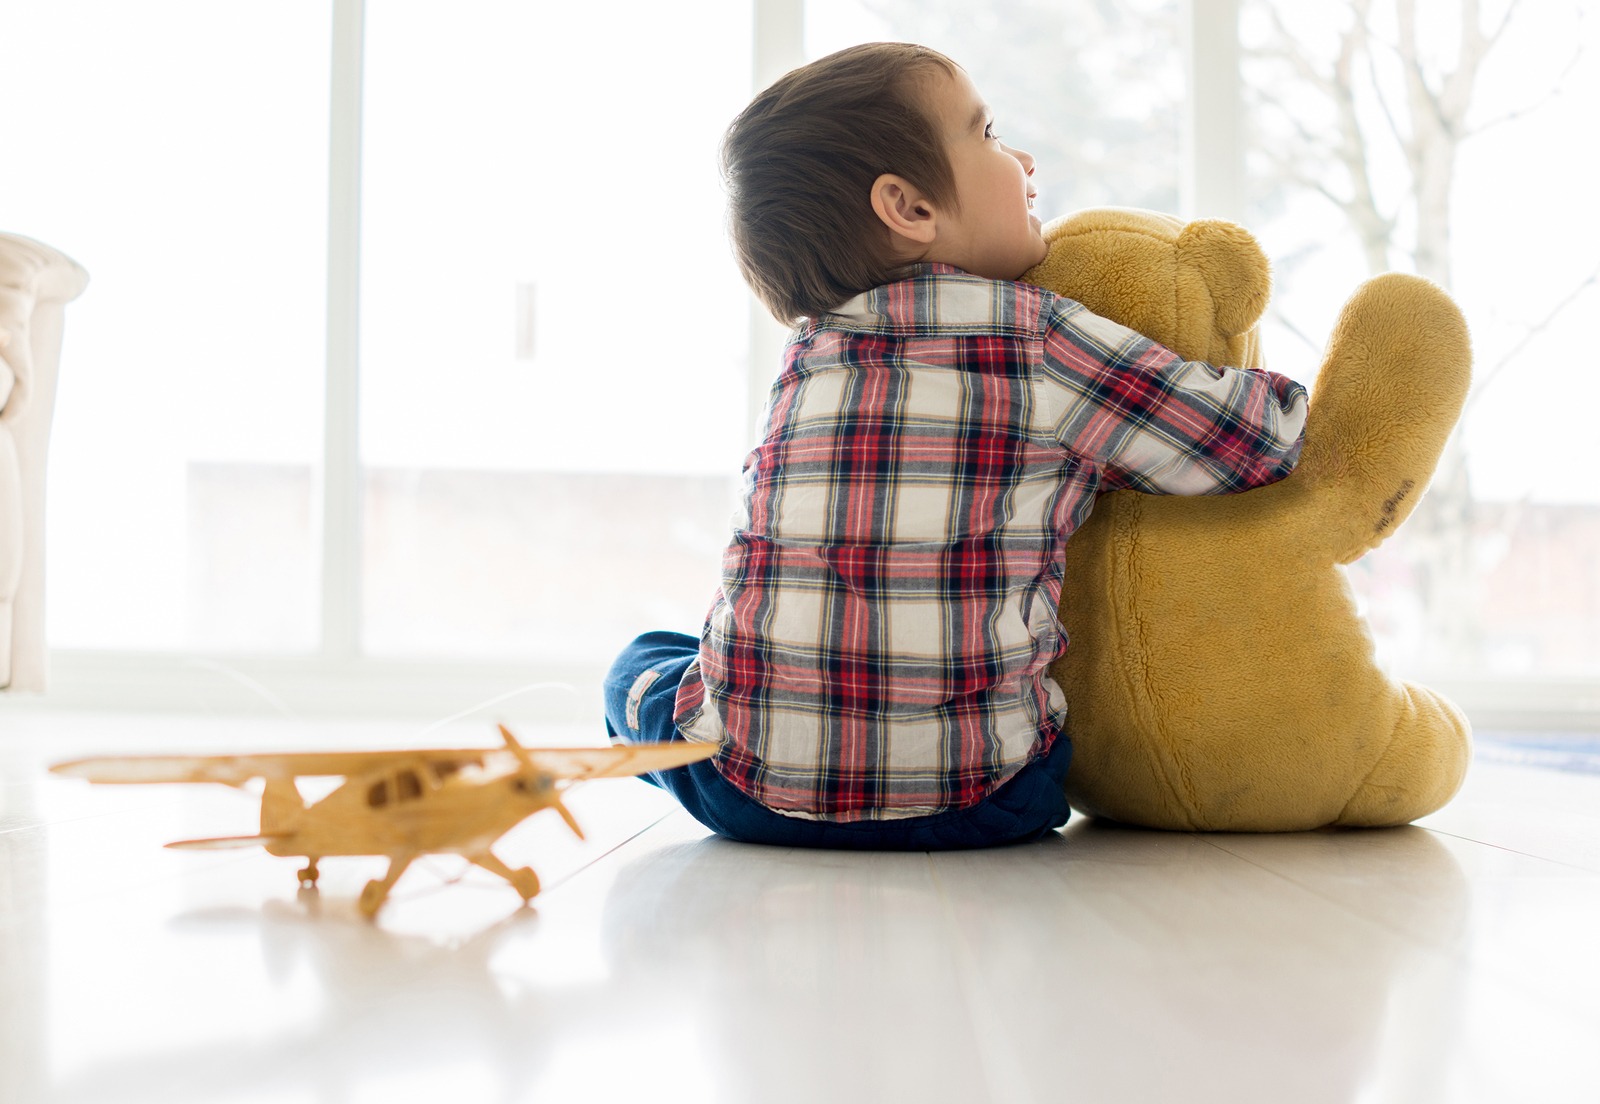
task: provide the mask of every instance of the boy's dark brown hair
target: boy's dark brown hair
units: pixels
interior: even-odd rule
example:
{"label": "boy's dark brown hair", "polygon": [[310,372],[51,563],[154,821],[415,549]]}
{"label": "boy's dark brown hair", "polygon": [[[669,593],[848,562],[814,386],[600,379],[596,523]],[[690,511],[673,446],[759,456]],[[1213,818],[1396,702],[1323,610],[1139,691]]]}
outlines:
{"label": "boy's dark brown hair", "polygon": [[871,43],[842,50],[788,73],[758,95],[730,125],[722,144],[721,167],[729,195],[729,228],[736,257],[746,281],[775,317],[786,324],[827,312],[862,291],[890,281],[902,265],[893,254],[890,232],[871,208],[871,184],[885,172],[905,177],[936,203],[955,204],[955,184],[937,121],[921,108],[923,84],[942,71],[953,76],[956,64],[934,50],[906,43]]}

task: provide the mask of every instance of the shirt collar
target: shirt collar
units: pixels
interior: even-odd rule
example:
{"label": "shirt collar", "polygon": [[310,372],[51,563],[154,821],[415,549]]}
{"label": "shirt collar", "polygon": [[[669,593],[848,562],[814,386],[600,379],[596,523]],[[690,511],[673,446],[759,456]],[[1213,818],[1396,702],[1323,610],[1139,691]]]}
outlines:
{"label": "shirt collar", "polygon": [[901,284],[914,281],[925,281],[942,276],[968,276],[964,269],[944,262],[917,262],[904,267],[891,282],[867,290],[851,298],[829,313],[859,323],[875,323],[895,313],[891,305],[905,297],[895,295],[894,290]]}

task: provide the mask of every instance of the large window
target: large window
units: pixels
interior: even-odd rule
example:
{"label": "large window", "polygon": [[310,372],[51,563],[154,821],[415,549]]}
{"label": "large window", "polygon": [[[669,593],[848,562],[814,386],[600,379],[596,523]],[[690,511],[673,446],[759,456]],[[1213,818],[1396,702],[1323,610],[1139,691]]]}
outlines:
{"label": "large window", "polygon": [[1600,308],[1600,215],[1588,197],[1592,120],[1600,106],[1600,29],[1588,3],[1228,0],[991,0],[706,0],[705,4],[251,0],[17,0],[3,7],[0,226],[58,245],[90,269],[91,289],[70,308],[51,459],[48,629],[59,660],[100,648],[125,665],[179,655],[299,662],[309,672],[517,670],[535,679],[550,664],[590,679],[631,634],[649,628],[696,629],[709,601],[752,411],[777,365],[772,334],[739,281],[723,236],[716,142],[761,75],[869,38],[917,39],[954,56],[993,104],[1002,133],[1036,156],[1043,213],[1110,203],[1240,219],[1258,234],[1275,264],[1276,297],[1265,335],[1269,364],[1309,380],[1336,311],[1361,278],[1386,267],[1420,271],[1450,288],[1472,323],[1479,383],[1436,485],[1407,527],[1351,572],[1385,655],[1400,672],[1503,687],[1531,677],[1600,675],[1600,497],[1585,465],[1595,365],[1580,328]]}
{"label": "large window", "polygon": [[89,268],[92,289],[70,308],[50,457],[48,638],[55,648],[309,650],[317,645],[316,466],[321,454],[330,5],[163,0],[153,5],[99,0],[27,0],[0,8],[0,39],[8,44],[0,75],[0,225],[62,249]]}
{"label": "large window", "polygon": [[1453,292],[1473,333],[1475,381],[1466,412],[1427,496],[1397,535],[1352,569],[1382,651],[1401,670],[1451,677],[1600,675],[1600,486],[1593,477],[1591,409],[1600,394],[1589,328],[1600,305],[1600,212],[1592,201],[1595,116],[1600,109],[1600,30],[1590,5],[1349,0],[1321,5],[1249,0],[1241,7],[1249,110],[1247,219],[1275,261],[1276,290],[1266,341],[1274,367],[1311,369],[1340,304],[1361,279],[1391,268],[1422,274]]}
{"label": "large window", "polygon": [[744,445],[748,338],[746,295],[723,235],[717,149],[722,129],[749,96],[751,26],[749,0],[705,0],[689,20],[677,4],[557,5],[504,0],[457,5],[402,0],[371,5],[367,17],[362,210],[361,441],[364,536],[361,644],[374,656],[605,657],[645,628],[697,629],[711,598]]}

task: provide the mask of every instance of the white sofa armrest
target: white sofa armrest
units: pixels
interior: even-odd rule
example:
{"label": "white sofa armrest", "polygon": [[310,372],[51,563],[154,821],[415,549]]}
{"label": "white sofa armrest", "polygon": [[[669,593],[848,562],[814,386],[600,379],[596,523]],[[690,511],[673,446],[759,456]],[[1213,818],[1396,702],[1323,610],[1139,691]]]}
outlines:
{"label": "white sofa armrest", "polygon": [[55,249],[24,237],[0,232],[0,690],[43,690],[47,676],[44,625],[45,474],[66,303],[81,293],[89,278],[82,267]]}

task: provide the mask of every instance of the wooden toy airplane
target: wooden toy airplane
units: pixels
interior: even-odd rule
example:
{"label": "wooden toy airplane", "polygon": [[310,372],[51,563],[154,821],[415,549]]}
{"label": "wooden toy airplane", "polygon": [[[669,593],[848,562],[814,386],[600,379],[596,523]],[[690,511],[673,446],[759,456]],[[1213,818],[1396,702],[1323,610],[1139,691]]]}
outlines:
{"label": "wooden toy airplane", "polygon": [[[305,857],[309,864],[298,872],[302,886],[316,885],[320,858],[335,856],[386,856],[391,860],[386,877],[369,881],[359,897],[360,912],[374,917],[398,879],[418,856],[430,853],[457,854],[505,879],[527,902],[539,892],[539,879],[530,867],[513,870],[492,853],[492,844],[527,816],[553,807],[580,839],[584,834],[562,799],[563,790],[580,781],[631,776],[683,765],[713,756],[716,745],[686,742],[585,748],[526,748],[501,724],[504,748],[328,752],[246,755],[97,757],[54,764],[50,771],[99,783],[215,782],[239,787],[256,778],[265,779],[259,836],[176,841],[166,846],[185,850],[261,846],[271,855]],[[342,777],[346,780],[324,798],[308,805],[295,785],[296,777]]]}

